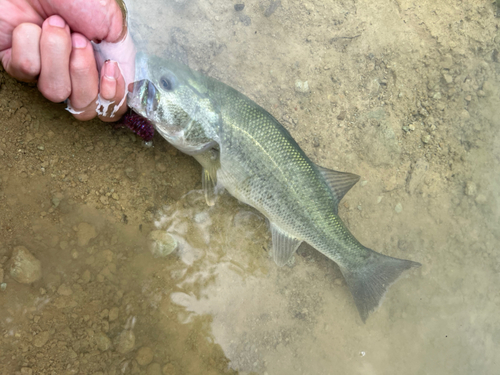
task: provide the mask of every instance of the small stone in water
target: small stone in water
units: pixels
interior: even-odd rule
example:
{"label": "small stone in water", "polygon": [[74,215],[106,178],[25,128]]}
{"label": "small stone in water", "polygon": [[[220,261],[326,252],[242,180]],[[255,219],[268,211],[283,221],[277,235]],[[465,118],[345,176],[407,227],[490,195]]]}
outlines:
{"label": "small stone in water", "polygon": [[308,81],[304,81],[296,80],[295,85],[295,91],[301,93],[307,93],[309,92],[309,88]]}
{"label": "small stone in water", "polygon": [[178,243],[176,239],[170,234],[163,230],[157,230],[150,232],[149,237],[152,241],[151,250],[152,254],[156,257],[165,257],[172,253],[178,248]]}
{"label": "small stone in water", "polygon": [[477,188],[476,184],[472,181],[467,181],[466,183],[465,190],[465,194],[468,196],[475,196],[477,193]]}
{"label": "small stone in water", "polygon": [[18,246],[14,248],[10,262],[10,276],[20,283],[29,284],[34,282],[41,278],[41,262],[30,253],[26,247],[22,246]]}
{"label": "small stone in water", "polygon": [[129,352],[134,348],[135,344],[135,336],[132,330],[125,330],[121,332],[116,341],[116,351],[117,351],[122,354],[125,354]]}

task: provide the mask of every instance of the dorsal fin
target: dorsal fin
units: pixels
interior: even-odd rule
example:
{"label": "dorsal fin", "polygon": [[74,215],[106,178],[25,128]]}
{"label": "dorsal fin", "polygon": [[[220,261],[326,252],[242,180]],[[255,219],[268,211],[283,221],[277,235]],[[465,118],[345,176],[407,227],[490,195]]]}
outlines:
{"label": "dorsal fin", "polygon": [[341,172],[329,169],[317,165],[318,170],[322,175],[329,186],[334,196],[335,202],[335,210],[338,210],[338,205],[341,200],[346,193],[355,185],[360,178],[358,175],[346,172]]}

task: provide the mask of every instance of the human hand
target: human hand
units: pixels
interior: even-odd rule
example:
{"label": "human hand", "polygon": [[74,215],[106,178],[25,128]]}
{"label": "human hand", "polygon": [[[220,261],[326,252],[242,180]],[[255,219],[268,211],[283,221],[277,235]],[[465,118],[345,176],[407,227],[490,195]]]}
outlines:
{"label": "human hand", "polygon": [[[112,43],[121,41],[126,33],[122,13],[115,0],[0,0],[0,58],[7,73],[21,81],[32,82],[38,80],[38,89],[48,99],[54,102],[61,102],[69,98],[69,109],[78,120],[88,120],[97,116],[98,96],[105,101],[120,104],[120,108],[111,110],[99,113],[99,118],[104,121],[115,121],[128,109],[124,100],[126,93],[125,80],[116,61],[101,62],[100,77],[96,63],[100,56],[95,56],[90,40]],[[117,44],[115,49],[123,49],[123,53],[114,56],[125,56],[124,64],[133,65],[134,48],[129,38],[127,43]]]}

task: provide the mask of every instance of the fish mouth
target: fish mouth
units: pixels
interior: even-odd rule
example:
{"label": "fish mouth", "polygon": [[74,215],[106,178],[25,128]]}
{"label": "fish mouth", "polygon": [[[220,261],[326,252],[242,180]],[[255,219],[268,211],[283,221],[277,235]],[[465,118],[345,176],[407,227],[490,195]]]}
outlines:
{"label": "fish mouth", "polygon": [[146,79],[143,79],[129,84],[128,93],[130,99],[129,103],[132,108],[139,110],[144,113],[145,117],[149,117],[151,115],[157,110],[158,106],[158,91],[154,84],[150,81]]}

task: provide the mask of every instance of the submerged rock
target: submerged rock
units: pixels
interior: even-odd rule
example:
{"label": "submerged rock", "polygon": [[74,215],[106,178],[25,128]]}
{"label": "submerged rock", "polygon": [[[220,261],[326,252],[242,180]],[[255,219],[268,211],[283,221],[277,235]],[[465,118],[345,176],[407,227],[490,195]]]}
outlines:
{"label": "submerged rock", "polygon": [[151,250],[152,254],[156,257],[165,257],[175,251],[178,247],[178,243],[176,239],[172,235],[168,233],[164,230],[156,230],[149,233],[149,238],[151,241]]}
{"label": "submerged rock", "polygon": [[19,283],[28,284],[32,283],[40,279],[42,274],[41,271],[41,262],[30,253],[26,247],[22,246],[17,246],[13,251],[12,256],[10,260],[10,276]]}

